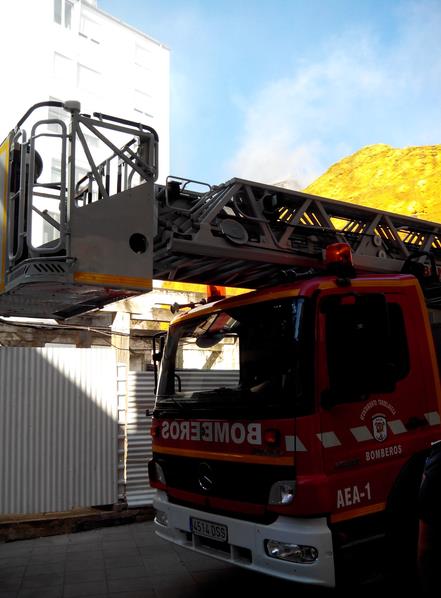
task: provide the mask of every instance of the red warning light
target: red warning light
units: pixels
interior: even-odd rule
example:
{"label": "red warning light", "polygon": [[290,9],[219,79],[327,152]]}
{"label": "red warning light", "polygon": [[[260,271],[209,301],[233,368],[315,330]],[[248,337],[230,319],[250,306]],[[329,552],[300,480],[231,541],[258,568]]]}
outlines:
{"label": "red warning light", "polygon": [[326,268],[330,273],[338,276],[345,280],[356,276],[355,270],[353,266],[352,253],[350,245],[343,243],[335,243],[327,246],[325,254],[325,264]]}
{"label": "red warning light", "polygon": [[327,266],[338,263],[344,265],[351,266],[353,265],[351,248],[349,244],[343,243],[336,243],[330,245],[326,247],[325,260],[326,267]]}
{"label": "red warning light", "polygon": [[221,286],[213,285],[206,285],[207,287],[207,301],[209,302],[225,298],[226,295],[226,291],[225,287]]}

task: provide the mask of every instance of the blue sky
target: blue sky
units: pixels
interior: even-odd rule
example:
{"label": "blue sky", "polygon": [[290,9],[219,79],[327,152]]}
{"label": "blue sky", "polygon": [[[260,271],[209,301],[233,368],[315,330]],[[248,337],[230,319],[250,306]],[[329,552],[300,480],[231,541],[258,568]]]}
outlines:
{"label": "blue sky", "polygon": [[291,177],[303,188],[338,160],[366,145],[384,143],[397,147],[441,144],[441,0],[156,0],[97,0],[100,8],[162,42],[171,49],[171,174],[216,184],[235,176],[272,183]]}

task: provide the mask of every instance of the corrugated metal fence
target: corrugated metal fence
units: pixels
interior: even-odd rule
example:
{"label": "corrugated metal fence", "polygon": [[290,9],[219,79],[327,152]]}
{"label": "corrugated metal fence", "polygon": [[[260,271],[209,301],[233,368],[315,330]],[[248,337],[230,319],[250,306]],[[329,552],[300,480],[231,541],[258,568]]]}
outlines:
{"label": "corrugated metal fence", "polygon": [[[149,486],[147,467],[151,454],[150,418],[145,413],[154,407],[154,372],[130,372],[127,380],[124,366],[117,364],[114,349],[42,348],[12,348],[0,347],[0,514],[16,514],[67,511],[80,507],[118,503],[119,499],[126,498],[130,508],[152,504],[154,490]],[[237,374],[231,371],[215,370],[208,371],[184,370],[179,372],[183,389],[190,390],[231,385],[237,383]],[[126,411],[126,384],[128,380],[128,402]],[[123,460],[127,441],[127,461]],[[124,488],[124,472],[127,476]]]}
{"label": "corrugated metal fence", "polygon": [[0,514],[66,511],[76,507],[118,503],[118,415],[117,370],[115,352],[111,349],[43,348],[0,348]]}
{"label": "corrugated metal fence", "polygon": [[[154,403],[154,375],[152,371],[146,372],[130,372],[128,379],[128,402],[127,425],[128,445],[127,468],[127,502],[130,507],[147,505],[152,503],[154,491],[149,485],[148,478],[147,465],[152,453],[150,430],[150,417],[146,417],[146,410],[152,410]],[[215,370],[204,371],[196,370],[182,370],[177,372],[181,380],[183,389],[190,391],[199,389],[233,385],[237,383],[238,373],[233,371]]]}

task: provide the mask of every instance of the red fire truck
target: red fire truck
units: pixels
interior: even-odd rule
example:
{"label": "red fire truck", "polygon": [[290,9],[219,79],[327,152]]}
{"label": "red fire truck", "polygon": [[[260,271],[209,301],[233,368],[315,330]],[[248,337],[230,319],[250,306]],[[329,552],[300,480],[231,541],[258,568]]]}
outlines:
{"label": "red fire truck", "polygon": [[[236,245],[236,259],[231,255],[231,269],[243,267],[245,279],[249,271],[239,260],[246,244],[249,259],[266,237],[255,230],[266,232],[281,254],[288,251],[285,240],[291,240],[291,269],[279,265],[280,284],[252,272],[261,288],[241,296],[215,300],[175,316],[162,355],[152,428],[153,458],[149,466],[150,482],[158,491],[155,502],[157,533],[163,538],[186,548],[256,571],[291,580],[333,587],[341,574],[347,579],[349,569],[363,577],[384,558],[390,574],[399,566],[401,577],[415,570],[417,535],[417,494],[425,458],[432,443],[441,438],[439,373],[435,346],[439,327],[438,226],[397,216],[236,180],[228,184],[229,200],[224,186],[212,194],[223,195],[223,210],[232,209],[219,225]],[[219,273],[213,263],[209,275],[219,282]],[[257,210],[269,200],[271,211]],[[212,374],[216,360],[220,369],[218,377]]]}
{"label": "red fire truck", "polygon": [[[156,356],[162,357],[152,423],[153,458],[149,466],[150,483],[158,490],[155,502],[157,534],[181,546],[253,570],[296,581],[334,587],[340,571],[362,553],[399,564],[402,573],[413,569],[416,546],[416,500],[423,464],[432,443],[440,439],[440,384],[437,357],[441,299],[440,277],[441,240],[440,225],[237,178],[214,187],[170,177],[165,185],[156,185],[158,136],[151,127],[98,113],[85,116],[76,102],[42,102],[29,110],[0,147],[0,312],[5,315],[69,317],[151,289],[151,278],[255,289],[247,294],[211,301],[178,314]],[[58,174],[52,179],[45,174],[45,149],[55,140],[60,151]],[[95,158],[93,150],[99,143],[112,152],[109,158]],[[386,552],[379,551],[386,536]]]}
{"label": "red fire truck", "polygon": [[[328,275],[324,273],[298,281],[211,303],[177,317],[171,326],[162,361],[153,424],[153,459],[149,468],[151,484],[159,490],[155,505],[159,535],[180,545],[258,571],[293,580],[331,586],[335,584],[335,564],[340,553],[379,539],[386,529],[385,515],[388,505],[403,528],[409,533],[417,511],[402,513],[402,505],[396,504],[401,489],[394,487],[406,465],[419,454],[421,467],[428,447],[440,437],[440,393],[437,363],[429,319],[419,281],[408,275]],[[212,347],[233,350],[236,375],[224,385],[214,386],[207,370],[202,369],[180,385],[177,367],[180,353],[192,345],[206,351]],[[421,471],[417,469],[401,481],[403,491],[417,492]],[[328,265],[336,266],[335,259],[347,259],[346,247],[329,247]]]}

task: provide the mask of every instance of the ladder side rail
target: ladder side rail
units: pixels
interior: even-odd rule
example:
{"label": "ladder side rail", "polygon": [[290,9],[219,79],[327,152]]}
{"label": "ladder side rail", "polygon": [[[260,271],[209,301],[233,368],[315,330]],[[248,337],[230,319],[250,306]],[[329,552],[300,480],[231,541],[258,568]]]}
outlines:
{"label": "ladder side rail", "polygon": [[[364,272],[400,272],[406,258],[420,248],[423,238],[429,243],[427,236],[429,230],[440,230],[438,225],[361,206],[353,206],[332,200],[279,189],[238,179],[234,179],[202,197],[193,213],[193,228],[183,225],[178,229],[171,227],[168,245],[170,253],[178,257],[204,255],[214,263],[227,255],[231,259],[240,256],[242,272],[246,269],[246,262],[250,260],[271,263],[288,264],[302,268],[321,265],[323,249],[331,242],[348,242],[352,247],[357,267]],[[254,234],[256,234],[256,225],[270,231],[272,239],[276,241],[275,246],[263,237],[263,243],[248,239],[238,246],[222,227],[222,210],[224,216],[239,220],[246,229],[248,223],[254,226]],[[263,190],[268,189],[281,195],[280,218],[266,218],[259,199],[254,192],[254,188]],[[235,196],[244,191],[244,185],[250,206],[242,206]],[[187,240],[178,234],[184,230],[190,234]],[[285,228],[277,240],[277,227]],[[333,218],[345,221],[340,228]],[[408,240],[405,236],[411,228]],[[231,209],[231,217],[226,209]]]}
{"label": "ladder side rail", "polygon": [[[52,254],[66,249],[65,238],[66,224],[66,165],[67,143],[67,128],[64,122],[58,119],[46,119],[37,121],[32,127],[29,142],[29,171],[27,187],[27,214],[26,239],[29,252],[31,256],[48,254]],[[45,183],[39,183],[34,181],[35,175],[35,164],[36,156],[35,143],[36,139],[45,137],[61,138],[61,176],[59,188],[60,192],[58,197],[59,201],[60,225],[60,234],[56,243],[50,247],[34,246],[32,241],[33,221],[33,213],[39,213],[34,210],[34,198],[37,194],[33,190],[38,187],[45,187]],[[61,130],[61,134],[47,133],[36,134],[37,129],[42,126],[56,124],[60,126]],[[51,183],[49,188],[54,188]]]}
{"label": "ladder side rail", "polygon": [[375,215],[387,216],[392,219],[395,227],[400,229],[405,228],[428,232],[435,232],[439,230],[440,224],[409,216],[394,213],[370,207],[332,199],[310,195],[302,192],[285,190],[288,193],[295,195],[301,195],[315,199],[319,199],[332,214],[335,218],[342,217],[348,217],[351,213],[354,216],[365,218],[368,214]]}
{"label": "ladder side rail", "polygon": [[[354,219],[356,217],[364,221],[372,222],[374,218],[386,218],[387,226],[395,231],[389,240],[401,241],[396,231],[406,228],[425,234],[429,232],[437,233],[440,225],[408,216],[394,214],[389,212],[343,202],[339,200],[334,200],[297,192],[259,183],[254,183],[240,179],[233,179],[228,182],[213,188],[213,196],[226,191],[231,196],[231,186],[239,184],[249,184],[257,188],[268,189],[275,193],[282,193],[287,199],[305,203],[309,200],[315,202],[318,211],[325,219],[332,218]],[[217,209],[208,193],[201,198],[201,206],[208,210],[212,208]],[[311,227],[319,225],[320,221],[315,213]],[[193,215],[196,219],[200,214],[196,206]],[[294,225],[298,223],[303,215],[297,215]],[[287,209],[298,209],[298,206],[293,206],[286,204]],[[374,233],[376,227],[370,227],[369,233]],[[340,232],[338,228],[332,227],[335,231]]]}
{"label": "ladder side rail", "polygon": [[[231,202],[236,212],[241,218],[241,222],[245,221],[258,224],[263,234],[263,238],[267,248],[272,249],[281,248],[285,250],[290,249],[285,242],[284,246],[277,238],[269,220],[263,213],[254,192],[255,187],[247,182],[244,185],[244,189],[239,188],[233,193],[230,187]],[[314,201],[310,198],[302,204],[307,208],[301,213],[297,215],[297,223],[306,214],[308,209],[313,205],[315,208],[310,219],[314,224],[303,229],[309,233],[315,228],[332,233],[335,237],[335,241],[344,242],[344,237],[334,226],[324,208],[319,201]],[[245,214],[236,201],[235,195],[243,189],[247,197],[248,197],[250,210],[254,215]],[[280,226],[288,226],[290,225],[279,219],[276,223]],[[293,227],[285,236],[289,239],[295,227]],[[262,247],[262,243],[255,243],[256,246]]]}
{"label": "ladder side rail", "polygon": [[[26,131],[23,129],[18,129],[13,136],[13,147],[20,142],[20,176],[18,188],[10,196],[10,202],[8,202],[8,232],[7,236],[8,248],[7,257],[8,255],[8,264],[7,269],[13,267],[15,263],[22,255],[24,250],[25,226],[25,216],[24,216],[26,201],[26,152],[27,142]],[[16,238],[16,249],[14,252],[14,242]],[[17,217],[16,219],[16,207],[18,201]],[[12,173],[10,168],[9,177],[11,177]]]}

